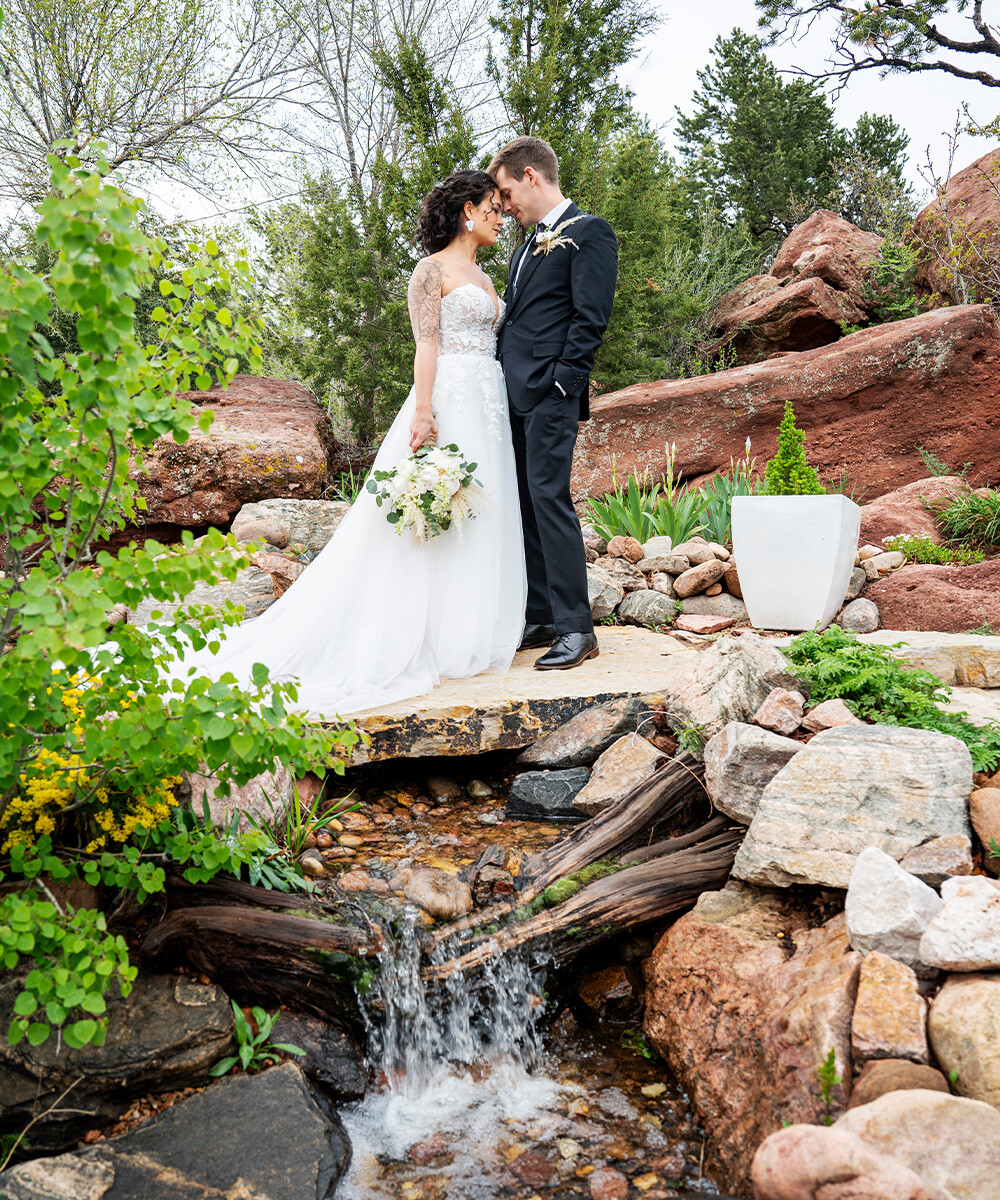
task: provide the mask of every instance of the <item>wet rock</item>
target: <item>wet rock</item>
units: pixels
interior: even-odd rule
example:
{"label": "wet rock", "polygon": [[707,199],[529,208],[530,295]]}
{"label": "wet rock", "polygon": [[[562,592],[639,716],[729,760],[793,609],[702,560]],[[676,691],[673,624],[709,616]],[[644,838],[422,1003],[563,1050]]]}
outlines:
{"label": "wet rock", "polygon": [[950,975],[932,1003],[929,1028],[931,1043],[940,1066],[954,1081],[954,1087],[961,1095],[1000,1107],[1000,974]]}
{"label": "wet rock", "polygon": [[877,1151],[860,1138],[843,1130],[812,1125],[796,1124],[772,1134],[758,1149],[751,1169],[756,1200],[949,1200],[948,1194],[936,1188],[928,1188],[921,1177],[900,1161]]}
{"label": "wet rock", "polygon": [[[252,1076],[240,1075],[219,1081],[207,1090],[182,1101],[128,1133],[68,1155],[24,1164],[5,1173],[3,1191],[8,1200],[99,1200],[175,1200],[216,1200],[217,1196],[266,1197],[270,1200],[331,1200],[350,1158],[350,1145],[334,1111],[324,1096],[314,1091],[298,1067],[289,1063]],[[69,1187],[88,1186],[90,1190],[55,1191],[54,1185],[61,1180]],[[252,1130],[247,1116],[253,1114]]]}
{"label": "wet rock", "polygon": [[997,1178],[1000,1174],[1000,1112],[985,1103],[932,1091],[891,1092],[868,1104],[852,1109],[837,1121],[835,1127],[857,1135],[876,1151],[897,1158],[917,1174],[927,1186],[941,1189],[945,1196],[961,1200],[980,1200],[995,1194]]}
{"label": "wet rock", "polygon": [[866,598],[859,598],[851,601],[843,608],[838,618],[838,622],[844,630],[856,634],[869,633],[878,629],[880,621],[878,606],[871,600]]}
{"label": "wet rock", "polygon": [[484,799],[492,797],[494,793],[494,789],[486,782],[478,779],[473,779],[466,785],[466,793],[470,798],[477,799]]}
{"label": "wet rock", "polygon": [[707,561],[692,567],[674,579],[674,588],[677,595],[683,599],[704,591],[708,587],[722,579],[726,569],[725,564],[712,557]]}
{"label": "wet rock", "polygon": [[534,1150],[527,1150],[516,1158],[510,1166],[512,1173],[526,1185],[532,1188],[538,1188],[545,1187],[557,1173],[556,1165],[544,1155]]}
{"label": "wet rock", "polygon": [[618,606],[618,614],[626,624],[644,626],[651,628],[671,623],[677,614],[680,607],[677,600],[670,598],[657,589],[652,589],[645,591],[631,591]]}
{"label": "wet rock", "polygon": [[[51,1105],[63,1091],[72,1085],[73,1104],[63,1103],[31,1125],[31,1147],[38,1152],[61,1150],[74,1145],[89,1129],[108,1129],[137,1097],[206,1083],[210,1066],[232,1051],[234,1024],[229,999],[215,984],[202,985],[186,975],[140,975],[128,997],[120,997],[115,986],[108,990],[107,1036],[103,1046],[89,1045],[81,1049],[60,1048],[54,1036],[34,1048],[24,1040],[13,1046],[0,1038],[0,1132],[21,1132],[28,1120]],[[8,972],[0,984],[0,1025],[6,1032],[14,1016],[13,1005],[22,983]]]}
{"label": "wet rock", "polygon": [[517,759],[518,765],[531,765],[543,768],[558,769],[590,765],[611,745],[625,734],[636,730],[647,710],[643,702],[634,697],[623,697],[606,703],[587,708],[530,746]]}
{"label": "wet rock", "polygon": [[262,527],[276,527],[287,531],[288,537],[285,542],[275,542],[269,536],[266,540],[282,548],[289,544],[304,545],[307,551],[318,554],[326,545],[351,507],[347,502],[320,500],[298,500],[277,498],[244,504],[234,519],[231,530],[239,544],[256,540],[256,529]]}
{"label": "wet rock", "polygon": [[904,870],[914,875],[933,887],[939,887],[947,877],[971,874],[974,869],[971,840],[966,834],[952,834],[935,838],[908,852],[899,863]]}
{"label": "wet rock", "polygon": [[714,806],[727,815],[746,825],[750,824],[765,787],[790,759],[803,748],[803,743],[784,737],[755,725],[739,722],[729,722],[722,731],[709,740],[705,747],[705,783]]}
{"label": "wet rock", "polygon": [[599,621],[612,614],[625,595],[625,589],[597,564],[588,563],[587,568],[588,601],[590,605],[593,619]]}
{"label": "wet rock", "polygon": [[931,887],[907,872],[890,856],[872,845],[858,855],[850,880],[845,903],[845,912],[849,937],[853,948],[865,952],[877,951],[915,968],[920,968],[920,938],[942,906],[942,900]]}
{"label": "wet rock", "polygon": [[418,1165],[425,1165],[435,1161],[441,1165],[441,1160],[451,1154],[451,1147],[442,1135],[437,1134],[432,1137],[411,1146],[407,1152],[408,1159]]}
{"label": "wet rock", "polygon": [[855,1065],[874,1059],[907,1059],[917,1063],[929,1063],[926,1023],[927,1003],[919,993],[917,977],[913,970],[905,964],[878,952],[872,952],[865,957],[860,970],[857,997],[852,1020],[852,1049]]}
{"label": "wet rock", "polygon": [[619,962],[588,972],[577,987],[577,995],[582,1002],[598,1020],[624,1020],[634,1013],[640,1002],[640,997],[626,968]]}
{"label": "wet rock", "polygon": [[326,865],[319,849],[312,848],[304,851],[299,857],[298,862],[304,875],[310,878],[323,878],[326,874]]}
{"label": "wet rock", "polygon": [[315,1086],[333,1101],[346,1102],[362,1099],[367,1089],[367,1075],[363,1051],[354,1038],[334,1025],[316,1017],[286,1010],[281,1012],[274,1026],[271,1040],[298,1046],[306,1052],[304,1057],[297,1058],[296,1063]]}
{"label": "wet rock", "polygon": [[666,761],[666,756],[638,733],[630,733],[620,738],[596,760],[590,778],[573,799],[573,807],[586,816],[593,816],[609,807],[650,776],[660,763]]}
{"label": "wet rock", "polygon": [[1000,970],[1000,886],[982,876],[948,878],[941,886],[942,906],[924,931],[919,944],[920,961],[929,966],[951,971]]}
{"label": "wet rock", "polygon": [[422,867],[416,870],[402,889],[406,899],[416,904],[436,920],[445,921],[453,920],[469,913],[473,906],[472,893],[469,884],[443,870],[433,867]]}
{"label": "wet rock", "polygon": [[973,828],[984,848],[984,865],[993,876],[1000,875],[1000,856],[991,854],[991,844],[995,841],[1000,847],[1000,789],[990,787],[977,789],[972,792],[969,801],[970,817]]}
{"label": "wet rock", "polygon": [[437,775],[425,777],[424,786],[431,799],[436,803],[444,803],[464,799],[465,795],[463,788],[453,778]]}
{"label": "wet rock", "polygon": [[[706,741],[731,721],[748,721],[774,687],[797,685],[792,666],[780,651],[754,633],[747,633],[738,638],[723,637],[683,666],[666,667],[670,680],[667,710],[671,725],[676,729],[698,727]],[[705,601],[711,604],[726,597]]]}
{"label": "wet rock", "polygon": [[869,1103],[892,1091],[919,1089],[934,1090],[950,1094],[949,1083],[942,1073],[934,1068],[906,1060],[887,1060],[871,1060],[865,1064],[852,1089],[849,1108]]}
{"label": "wet rock", "polygon": [[797,730],[803,717],[804,698],[800,692],[778,687],[772,690],[752,718],[754,724],[781,735],[791,734]]}
{"label": "wet rock", "polygon": [[582,814],[573,807],[574,798],[590,779],[590,771],[585,766],[560,770],[525,771],[516,776],[510,790],[506,808],[507,816],[513,819],[582,819]]}
{"label": "wet rock", "polygon": [[591,1197],[595,1200],[625,1200],[629,1190],[629,1183],[627,1177],[612,1167],[600,1167],[589,1176],[588,1183]]}
{"label": "wet rock", "polygon": [[802,726],[810,732],[819,732],[825,729],[834,728],[847,725],[859,725],[864,723],[855,716],[843,701],[839,699],[832,699],[823,702],[808,710],[802,721]]}
{"label": "wet rock", "polygon": [[842,915],[812,929],[791,894],[729,884],[723,891],[703,894],[693,910],[676,921],[661,938],[646,965],[645,1037],[666,1059],[712,1138],[711,1169],[718,1185],[739,1195],[747,1194],[752,1151],[785,1121],[820,1122],[826,1112],[816,1084],[816,1069],[832,1048],[841,1082],[831,1092],[834,1113],[846,1106],[851,1072],[850,1025],[862,955],[850,950]]}
{"label": "wet rock", "polygon": [[968,833],[967,799],[972,783],[971,757],[967,747],[956,738],[936,732],[888,726],[866,725],[835,728],[818,733],[765,789],[756,814],[734,863],[733,876],[750,882],[782,886],[805,883],[847,888],[857,855],[868,846],[879,846],[897,860],[915,846],[942,834]]}

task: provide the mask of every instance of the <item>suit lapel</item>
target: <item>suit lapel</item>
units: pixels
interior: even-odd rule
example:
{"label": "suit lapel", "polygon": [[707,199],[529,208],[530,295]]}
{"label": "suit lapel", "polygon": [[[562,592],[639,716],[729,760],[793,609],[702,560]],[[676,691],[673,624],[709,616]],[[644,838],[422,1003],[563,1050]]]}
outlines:
{"label": "suit lapel", "polygon": [[[531,278],[545,254],[532,252],[528,260],[523,264],[509,311],[517,308],[526,291]],[[578,215],[581,210],[572,202],[559,218],[556,224],[560,224]]]}

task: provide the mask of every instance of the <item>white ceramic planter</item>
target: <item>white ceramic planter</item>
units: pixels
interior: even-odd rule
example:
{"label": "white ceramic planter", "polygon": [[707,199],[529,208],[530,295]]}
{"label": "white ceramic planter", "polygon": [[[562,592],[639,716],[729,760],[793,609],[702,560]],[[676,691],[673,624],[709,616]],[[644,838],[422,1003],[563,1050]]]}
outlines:
{"label": "white ceramic planter", "polygon": [[793,630],[821,629],[827,626],[843,603],[857,553],[861,510],[853,501],[840,494],[795,496],[757,496],[735,497],[732,502],[733,553],[750,622],[757,628]]}

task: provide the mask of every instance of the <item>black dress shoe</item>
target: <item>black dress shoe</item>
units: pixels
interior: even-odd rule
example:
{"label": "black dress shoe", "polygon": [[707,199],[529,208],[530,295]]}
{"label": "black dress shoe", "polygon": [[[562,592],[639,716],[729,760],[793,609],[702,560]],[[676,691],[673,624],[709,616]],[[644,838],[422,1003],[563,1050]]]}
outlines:
{"label": "black dress shoe", "polygon": [[587,660],[599,655],[599,647],[596,637],[593,633],[571,632],[556,637],[550,650],[535,662],[535,669],[548,670],[567,669],[575,667]]}
{"label": "black dress shoe", "polygon": [[518,650],[523,650],[550,646],[556,637],[556,631],[553,625],[529,623],[525,627]]}

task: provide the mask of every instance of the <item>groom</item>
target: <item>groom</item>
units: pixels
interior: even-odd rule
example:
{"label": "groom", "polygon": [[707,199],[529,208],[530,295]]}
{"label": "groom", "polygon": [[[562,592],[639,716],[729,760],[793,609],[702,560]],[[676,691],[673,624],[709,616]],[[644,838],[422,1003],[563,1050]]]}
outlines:
{"label": "groom", "polygon": [[540,670],[572,668],[599,654],[589,604],[585,555],[580,526],[570,495],[570,472],[579,421],[588,418],[589,375],[610,316],[616,284],[618,247],[609,223],[584,213],[560,191],[557,159],[549,143],[535,137],[520,137],[501,148],[488,168],[503,197],[504,210],[533,232],[512,255],[506,292],[506,316],[498,337],[497,355],[506,380],[518,481],[528,581],[525,631],[519,649],[551,646],[534,664]]}

